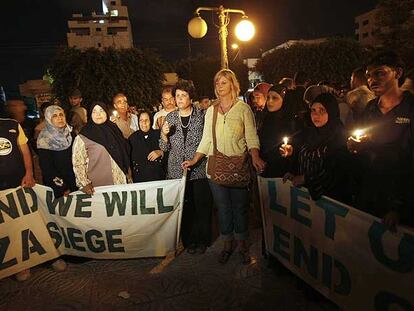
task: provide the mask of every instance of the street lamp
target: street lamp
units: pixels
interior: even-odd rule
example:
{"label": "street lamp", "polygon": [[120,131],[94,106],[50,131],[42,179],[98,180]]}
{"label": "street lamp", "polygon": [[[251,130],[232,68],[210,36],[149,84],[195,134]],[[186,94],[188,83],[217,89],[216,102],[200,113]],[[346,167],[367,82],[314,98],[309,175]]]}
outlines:
{"label": "street lamp", "polygon": [[207,32],[207,23],[200,16],[200,11],[213,11],[217,12],[219,19],[219,25],[217,26],[219,29],[219,35],[221,55],[221,68],[228,68],[227,41],[227,37],[228,33],[227,28],[230,20],[229,13],[237,13],[242,15],[243,19],[236,27],[236,36],[242,41],[247,41],[251,39],[254,35],[255,31],[254,26],[251,22],[247,20],[247,16],[243,10],[235,9],[226,9],[222,6],[218,7],[200,7],[196,9],[195,14],[197,16],[190,20],[188,24],[188,31],[190,35],[194,38],[200,38],[204,37]]}

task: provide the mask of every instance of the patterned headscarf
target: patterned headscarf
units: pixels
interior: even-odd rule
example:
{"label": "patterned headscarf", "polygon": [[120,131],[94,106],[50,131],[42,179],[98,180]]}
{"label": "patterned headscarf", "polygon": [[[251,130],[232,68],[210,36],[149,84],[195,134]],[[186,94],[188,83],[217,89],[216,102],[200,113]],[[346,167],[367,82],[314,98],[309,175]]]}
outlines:
{"label": "patterned headscarf", "polygon": [[37,140],[37,148],[55,151],[60,151],[65,150],[71,146],[72,142],[72,136],[71,134],[72,128],[68,125],[62,128],[58,128],[52,124],[52,118],[53,114],[59,111],[64,111],[62,108],[56,105],[50,105],[45,111],[45,119],[46,125],[44,129],[40,133]]}

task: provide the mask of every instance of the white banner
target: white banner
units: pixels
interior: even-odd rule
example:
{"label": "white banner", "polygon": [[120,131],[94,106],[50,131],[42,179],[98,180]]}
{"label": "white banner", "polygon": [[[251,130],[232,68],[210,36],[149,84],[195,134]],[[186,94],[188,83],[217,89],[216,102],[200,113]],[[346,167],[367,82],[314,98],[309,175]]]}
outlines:
{"label": "white banner", "polygon": [[317,201],[312,201],[306,188],[295,188],[289,183],[283,184],[282,179],[266,179],[258,177],[265,234],[266,249],[294,273],[345,310],[414,310],[414,231],[399,227],[397,233],[388,232],[380,219],[324,196]]}
{"label": "white banner", "polygon": [[55,199],[50,188],[38,185],[31,189],[21,189],[0,192],[0,279],[64,254],[101,259],[151,257],[165,256],[169,252],[174,250],[178,242],[185,186],[185,177],[181,179],[123,185],[99,187],[95,188],[95,194],[91,196],[80,192],[73,193],[66,197]]}

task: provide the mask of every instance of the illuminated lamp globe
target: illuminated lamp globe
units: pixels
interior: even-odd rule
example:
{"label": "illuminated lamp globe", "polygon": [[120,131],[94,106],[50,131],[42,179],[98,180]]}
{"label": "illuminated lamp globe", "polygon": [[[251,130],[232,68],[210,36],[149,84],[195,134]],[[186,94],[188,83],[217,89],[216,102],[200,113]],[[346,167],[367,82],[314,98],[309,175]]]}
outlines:
{"label": "illuminated lamp globe", "polygon": [[191,19],[188,24],[188,33],[194,38],[201,38],[205,36],[207,32],[207,23],[199,16],[198,16]]}
{"label": "illuminated lamp globe", "polygon": [[253,24],[249,21],[245,19],[236,25],[236,26],[235,30],[237,38],[242,41],[248,41],[254,36],[255,32],[255,28]]}

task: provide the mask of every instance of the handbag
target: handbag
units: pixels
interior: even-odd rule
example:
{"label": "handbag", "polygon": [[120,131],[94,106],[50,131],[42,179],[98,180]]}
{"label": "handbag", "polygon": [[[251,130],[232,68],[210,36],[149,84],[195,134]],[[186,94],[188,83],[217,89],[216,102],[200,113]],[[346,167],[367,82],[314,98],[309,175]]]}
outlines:
{"label": "handbag", "polygon": [[208,156],[208,164],[207,173],[210,177],[211,180],[220,185],[230,187],[245,187],[249,184],[250,178],[250,172],[247,152],[240,156],[228,156],[222,153],[217,150],[216,131],[216,127],[218,111],[218,105],[215,104],[213,114],[212,133],[213,139],[213,155]]}

